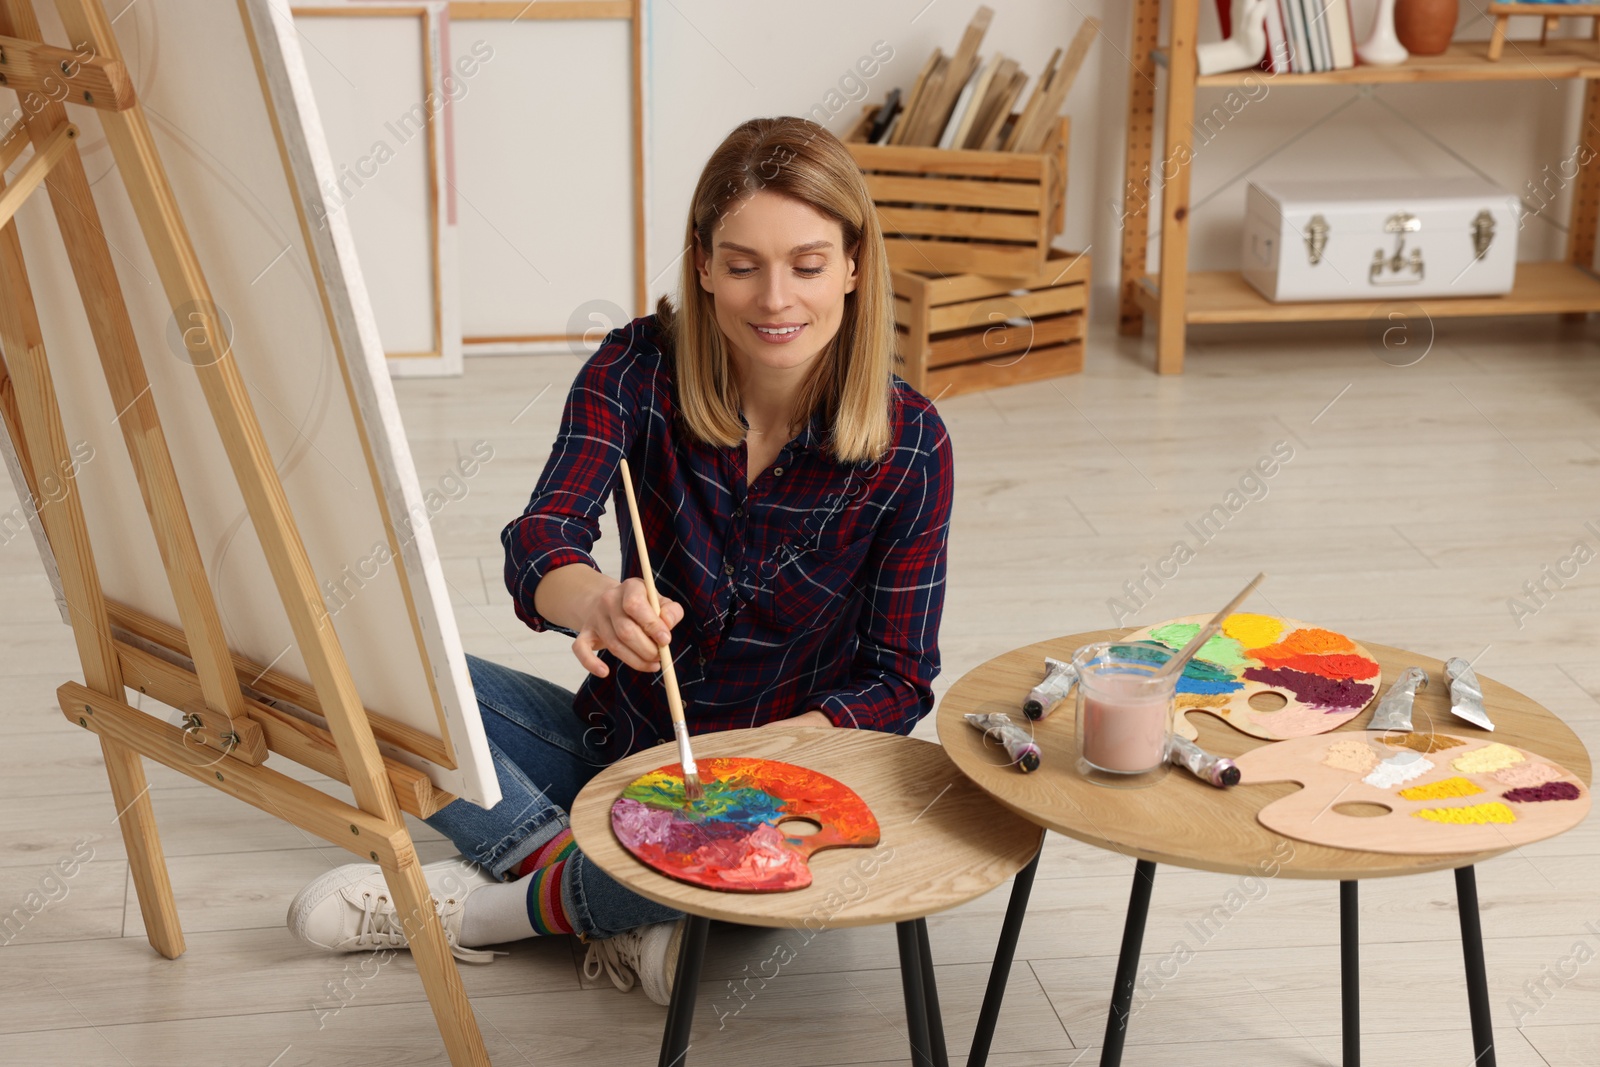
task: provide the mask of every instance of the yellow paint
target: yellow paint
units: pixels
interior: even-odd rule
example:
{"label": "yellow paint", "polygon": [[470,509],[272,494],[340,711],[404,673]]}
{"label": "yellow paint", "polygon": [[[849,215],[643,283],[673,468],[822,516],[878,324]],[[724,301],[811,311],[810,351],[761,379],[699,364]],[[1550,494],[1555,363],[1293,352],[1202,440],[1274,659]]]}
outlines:
{"label": "yellow paint", "polygon": [[1525,758],[1519,751],[1502,743],[1495,742],[1477,750],[1468,753],[1452,761],[1452,766],[1458,771],[1465,773],[1485,773],[1498,771],[1517,763],[1523,762]]}
{"label": "yellow paint", "polygon": [[1495,823],[1509,824],[1516,822],[1516,816],[1508,806],[1498,801],[1463,807],[1425,809],[1412,813],[1417,817],[1440,823],[1463,825],[1473,825]]}
{"label": "yellow paint", "polygon": [[1400,790],[1399,796],[1412,801],[1440,800],[1475,795],[1485,791],[1466,778],[1457,776],[1426,785],[1422,785]]}
{"label": "yellow paint", "polygon": [[1275,644],[1283,630],[1282,620],[1275,617],[1250,613],[1237,613],[1228,616],[1220,627],[1225,635],[1235,639],[1246,649],[1259,648]]}
{"label": "yellow paint", "polygon": [[1204,694],[1178,693],[1175,699],[1176,705],[1181,708],[1225,708],[1229,703],[1228,695],[1216,694]]}

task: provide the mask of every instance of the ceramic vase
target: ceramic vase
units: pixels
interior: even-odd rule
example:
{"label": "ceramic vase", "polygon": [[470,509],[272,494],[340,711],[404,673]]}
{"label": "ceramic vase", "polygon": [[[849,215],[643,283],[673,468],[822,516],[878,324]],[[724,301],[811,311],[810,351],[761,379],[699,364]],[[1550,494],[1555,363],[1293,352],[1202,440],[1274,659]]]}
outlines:
{"label": "ceramic vase", "polygon": [[1395,33],[1403,47],[1415,55],[1438,55],[1445,51],[1454,35],[1459,11],[1459,0],[1396,0],[1394,15]]}
{"label": "ceramic vase", "polygon": [[1373,65],[1395,65],[1405,61],[1409,54],[1396,35],[1394,23],[1395,0],[1380,0],[1374,19],[1372,30],[1357,49],[1357,54],[1362,62]]}

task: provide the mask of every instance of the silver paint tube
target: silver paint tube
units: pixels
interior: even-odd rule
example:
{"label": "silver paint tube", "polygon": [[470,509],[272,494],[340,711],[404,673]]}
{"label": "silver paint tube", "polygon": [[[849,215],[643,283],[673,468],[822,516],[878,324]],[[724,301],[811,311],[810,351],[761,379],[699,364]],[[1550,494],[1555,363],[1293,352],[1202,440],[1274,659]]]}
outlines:
{"label": "silver paint tube", "polygon": [[1241,772],[1232,760],[1207,753],[1192,741],[1174,733],[1170,738],[1167,751],[1168,760],[1186,768],[1197,777],[1211,785],[1222,788],[1238,784],[1241,779]]}
{"label": "silver paint tube", "polygon": [[1405,669],[1391,685],[1380,700],[1367,730],[1379,731],[1412,732],[1412,712],[1416,691],[1427,687],[1428,681],[1426,673],[1421,667],[1412,666]]}
{"label": "silver paint tube", "polygon": [[1036,770],[1040,764],[1040,749],[1025,729],[1016,723],[1006,713],[991,713],[983,714],[967,713],[965,718],[971,725],[999,743],[1005,750],[1013,765],[1025,773]]}
{"label": "silver paint tube", "polygon": [[1447,661],[1444,666],[1445,674],[1450,683],[1451,711],[1455,716],[1483,729],[1492,731],[1496,728],[1488,716],[1483,701],[1482,688],[1469,662],[1457,656]]}
{"label": "silver paint tube", "polygon": [[1030,719],[1039,720],[1047,717],[1066,696],[1077,679],[1077,670],[1071,663],[1047,657],[1045,661],[1046,671],[1044,679],[1030,691],[1022,706],[1022,710]]}

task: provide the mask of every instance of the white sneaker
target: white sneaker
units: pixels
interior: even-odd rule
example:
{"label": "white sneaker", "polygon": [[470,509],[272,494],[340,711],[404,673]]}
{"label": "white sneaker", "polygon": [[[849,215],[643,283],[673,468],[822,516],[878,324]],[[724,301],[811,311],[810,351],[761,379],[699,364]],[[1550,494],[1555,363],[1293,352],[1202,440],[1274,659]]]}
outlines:
{"label": "white sneaker", "polygon": [[[349,952],[408,948],[407,939],[380,867],[373,864],[349,864],[331,870],[305,886],[290,904],[287,917],[287,927],[297,939],[335,951]],[[464,860],[450,860],[423,868],[451,951],[458,960],[484,964],[505,953],[466,948],[459,943],[465,897],[472,887]],[[467,892],[452,891],[457,882],[467,886]],[[480,877],[492,881],[485,873]]]}
{"label": "white sneaker", "polygon": [[616,987],[625,992],[632,989],[637,977],[648,998],[658,1005],[667,1006],[670,1002],[672,987],[679,956],[685,919],[652,924],[625,931],[610,938],[590,942],[584,964],[584,974],[592,980],[598,978],[602,970],[610,977]]}
{"label": "white sneaker", "polygon": [[422,871],[431,893],[437,901],[448,902],[453,898],[457,901],[463,901],[475,889],[483,885],[502,884],[483,866],[462,856],[457,856],[421,866]]}

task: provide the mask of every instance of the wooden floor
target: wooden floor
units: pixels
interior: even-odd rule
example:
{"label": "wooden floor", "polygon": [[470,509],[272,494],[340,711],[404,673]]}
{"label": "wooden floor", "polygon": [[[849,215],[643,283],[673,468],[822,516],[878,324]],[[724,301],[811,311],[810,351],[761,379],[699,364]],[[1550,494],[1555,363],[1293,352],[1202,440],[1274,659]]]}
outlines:
{"label": "wooden floor", "polygon": [[[1556,709],[1593,748],[1600,733],[1600,328],[1532,321],[1443,323],[1424,360],[1400,369],[1377,359],[1361,326],[1266,327],[1230,338],[1197,333],[1183,377],[1157,379],[1137,344],[1097,335],[1084,375],[941,401],[959,472],[939,691],[986,657],[1047,636],[1212,610],[1259,568],[1270,574],[1257,606],[1435,656],[1480,656],[1477,668]],[[146,945],[95,741],[54,710],[53,688],[80,672],[27,536],[0,547],[0,916],[50,897],[0,952],[0,1064],[162,1067],[444,1064],[444,1056],[409,958],[332,957],[296,944],[282,926],[292,893],[345,854],[158,767],[149,772],[189,949],[179,961],[159,960]],[[1239,879],[1163,868],[1155,881],[1143,990],[1125,1058],[1130,1067],[1331,1065],[1340,1060],[1336,889],[1332,884]],[[513,617],[501,578],[500,528],[523,507],[549,447],[576,356],[469,360],[465,379],[397,383],[421,481],[435,485],[481,439],[495,456],[433,519],[468,650],[575,685],[580,673],[561,636],[531,634]],[[1600,1066],[1600,818],[1573,832],[1487,863],[1478,875],[1499,1057],[1502,1067]],[[827,1065],[905,1063],[904,1024],[892,929],[822,932],[753,995],[734,996],[731,979],[771,976],[775,934],[715,926],[691,1051],[695,1064]],[[1130,877],[1130,861],[1053,836],[1047,846],[991,1062],[1000,1067],[1096,1064]],[[1364,1053],[1369,1066],[1471,1067],[1472,1057],[1452,879],[1445,873],[1361,885]],[[496,1065],[652,1064],[665,1013],[642,996],[584,983],[570,938],[523,941],[507,959],[462,970]],[[929,921],[952,1054],[965,1056],[1006,898],[1007,889]],[[1281,441],[1294,455],[1204,543],[1189,528]],[[1232,920],[1202,940],[1189,924],[1243,894]],[[1181,540],[1194,554],[1173,579],[1148,578]],[[1515,615],[1509,601],[1543,578],[1549,591]],[[454,851],[417,823],[425,860]],[[53,865],[77,855],[73,877],[52,881]],[[601,559],[615,561],[615,534],[608,527]]]}

